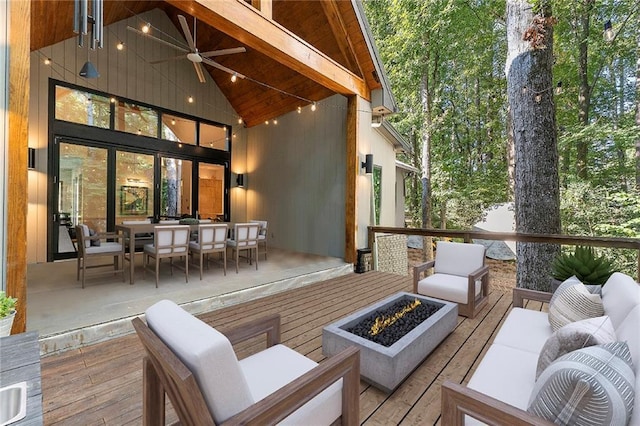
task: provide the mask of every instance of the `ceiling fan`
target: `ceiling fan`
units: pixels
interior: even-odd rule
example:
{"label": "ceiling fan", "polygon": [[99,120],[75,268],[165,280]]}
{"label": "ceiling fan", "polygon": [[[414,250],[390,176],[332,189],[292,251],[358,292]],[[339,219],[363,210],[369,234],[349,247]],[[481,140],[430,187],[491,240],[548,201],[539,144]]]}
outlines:
{"label": "ceiling fan", "polygon": [[226,72],[238,78],[245,78],[245,76],[211,59],[213,57],[246,52],[246,48],[242,47],[216,50],[205,52],[200,52],[196,46],[195,38],[196,30],[196,20],[194,16],[194,35],[193,37],[186,19],[183,15],[178,15],[181,27],[188,45],[188,48],[173,43],[154,36],[144,31],[129,26],[128,29],[144,36],[173,48],[184,53],[174,57],[156,61],[148,62],[154,64],[185,58],[192,62],[199,80],[202,84],[206,82],[201,64],[204,63],[211,66]]}

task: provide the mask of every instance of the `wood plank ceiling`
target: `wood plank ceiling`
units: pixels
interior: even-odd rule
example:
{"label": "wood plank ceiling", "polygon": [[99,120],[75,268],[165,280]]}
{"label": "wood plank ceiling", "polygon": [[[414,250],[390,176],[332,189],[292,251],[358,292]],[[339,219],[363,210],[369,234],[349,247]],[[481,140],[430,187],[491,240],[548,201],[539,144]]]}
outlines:
{"label": "wood plank ceiling", "polygon": [[[332,95],[336,92],[275,59],[278,55],[248,47],[232,36],[233,32],[225,33],[205,23],[198,22],[197,42],[199,51],[205,51],[245,46],[247,53],[216,57],[216,62],[279,90],[275,90],[248,80],[242,80],[232,83],[228,74],[205,64],[205,68],[239,115],[243,118],[246,126],[250,127],[309,104],[304,100],[319,101]],[[273,0],[273,20],[364,81],[368,90],[380,88],[373,62],[351,1],[329,0]],[[73,16],[74,2],[70,0],[32,0],[31,39],[31,51],[37,50],[75,36],[73,32]],[[106,0],[104,4],[104,26],[156,8],[165,12],[180,32],[178,15],[183,14],[191,22],[189,2]],[[281,92],[294,93],[297,97],[287,95]],[[115,48],[110,45],[103,48]]]}

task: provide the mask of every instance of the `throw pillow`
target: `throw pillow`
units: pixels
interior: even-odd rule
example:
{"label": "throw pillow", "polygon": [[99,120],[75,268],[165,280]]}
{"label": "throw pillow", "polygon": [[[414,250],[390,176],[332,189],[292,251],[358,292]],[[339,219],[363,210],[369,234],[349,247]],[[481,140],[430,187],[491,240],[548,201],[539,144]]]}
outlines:
{"label": "throw pillow", "polygon": [[[93,239],[91,240],[90,241],[90,246],[100,246],[101,242],[101,241],[97,239]],[[94,236],[97,235],[95,231],[93,229],[89,229],[89,234],[90,236]]]}
{"label": "throw pillow", "polygon": [[579,321],[568,324],[562,327],[548,338],[541,351],[538,360],[536,375],[536,380],[545,369],[554,361],[561,356],[578,349],[586,347],[614,342],[616,341],[616,336],[614,328],[608,316],[603,316]]}
{"label": "throw pillow", "polygon": [[556,331],[563,326],[573,322],[589,318],[604,316],[604,311],[601,296],[597,294],[591,294],[579,280],[574,276],[563,282],[554,293],[550,301],[548,318],[553,331]]}
{"label": "throw pillow", "polygon": [[614,342],[577,350],[560,357],[547,368],[536,382],[530,399],[527,411],[534,415],[551,421],[558,425],[585,426],[605,425],[618,426],[627,425],[631,417],[635,395],[634,387],[635,377],[629,348],[626,342]]}

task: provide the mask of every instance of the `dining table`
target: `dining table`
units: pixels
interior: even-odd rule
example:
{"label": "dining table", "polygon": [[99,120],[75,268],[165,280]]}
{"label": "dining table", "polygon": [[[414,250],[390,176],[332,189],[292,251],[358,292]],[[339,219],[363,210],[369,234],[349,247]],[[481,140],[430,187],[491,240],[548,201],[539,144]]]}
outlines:
{"label": "dining table", "polygon": [[[148,223],[137,223],[133,224],[117,224],[114,229],[123,233],[125,237],[125,242],[128,238],[128,248],[125,247],[125,253],[128,253],[129,257],[125,257],[125,259],[129,260],[130,268],[130,284],[134,284],[135,280],[134,274],[135,270],[135,260],[136,238],[142,238],[139,236],[146,234],[152,236],[157,227],[172,226],[180,225],[178,224]],[[188,224],[192,232],[197,231],[200,224]]]}

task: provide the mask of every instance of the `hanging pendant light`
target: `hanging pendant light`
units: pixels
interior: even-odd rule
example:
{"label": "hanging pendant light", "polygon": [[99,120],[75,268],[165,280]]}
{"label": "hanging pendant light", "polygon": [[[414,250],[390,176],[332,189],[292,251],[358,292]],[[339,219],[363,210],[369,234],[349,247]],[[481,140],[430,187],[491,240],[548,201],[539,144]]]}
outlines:
{"label": "hanging pendant light", "polygon": [[82,77],[87,78],[97,78],[101,75],[99,73],[93,64],[89,61],[87,61],[83,66],[78,74]]}

